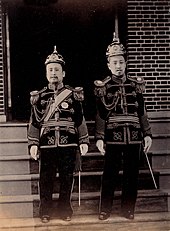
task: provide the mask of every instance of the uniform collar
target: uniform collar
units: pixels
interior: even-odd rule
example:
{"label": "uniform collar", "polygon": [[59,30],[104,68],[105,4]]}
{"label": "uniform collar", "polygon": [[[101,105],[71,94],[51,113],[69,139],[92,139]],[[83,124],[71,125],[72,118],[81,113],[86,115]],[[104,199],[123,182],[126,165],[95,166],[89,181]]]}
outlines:
{"label": "uniform collar", "polygon": [[48,86],[49,89],[55,91],[57,91],[63,88],[64,87],[63,83],[61,83],[58,85],[53,84],[49,83]]}
{"label": "uniform collar", "polygon": [[114,75],[112,75],[112,81],[113,81],[120,84],[125,82],[126,81],[126,77],[125,74],[120,78]]}

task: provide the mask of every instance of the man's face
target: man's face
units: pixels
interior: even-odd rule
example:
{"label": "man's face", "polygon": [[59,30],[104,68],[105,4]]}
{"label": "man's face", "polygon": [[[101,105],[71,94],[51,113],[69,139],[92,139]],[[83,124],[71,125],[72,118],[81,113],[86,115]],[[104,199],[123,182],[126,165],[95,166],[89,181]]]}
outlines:
{"label": "man's face", "polygon": [[112,73],[114,75],[118,77],[120,77],[124,74],[126,66],[126,64],[125,60],[123,56],[112,56],[109,58],[108,67]]}
{"label": "man's face", "polygon": [[47,63],[46,70],[46,76],[50,84],[51,83],[59,84],[63,82],[63,78],[65,77],[65,72],[64,72],[62,67],[61,64],[57,63],[49,63],[48,65]]}

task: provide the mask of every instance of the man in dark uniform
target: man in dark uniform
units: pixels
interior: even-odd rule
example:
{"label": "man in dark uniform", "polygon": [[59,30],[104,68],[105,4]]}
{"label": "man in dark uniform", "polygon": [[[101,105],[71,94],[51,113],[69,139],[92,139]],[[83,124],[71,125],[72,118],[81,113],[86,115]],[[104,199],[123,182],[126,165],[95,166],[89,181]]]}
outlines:
{"label": "man in dark uniform", "polygon": [[56,169],[58,167],[60,184],[59,197],[59,208],[61,219],[68,221],[70,220],[73,212],[71,205],[71,194],[73,186],[73,174],[75,167],[75,163],[78,158],[79,153],[78,146],[82,155],[86,154],[88,150],[88,145],[89,141],[87,128],[83,113],[82,102],[84,98],[83,89],[79,87],[75,88],[72,88],[63,84],[63,79],[65,75],[64,67],[65,63],[62,56],[54,48],[54,52],[48,56],[45,63],[46,67],[46,75],[48,82],[48,86],[39,91],[32,91],[30,100],[32,105],[31,115],[28,132],[28,144],[31,157],[36,160],[38,154],[38,150],[40,150],[40,179],[39,183],[40,187],[40,215],[42,222],[48,222],[50,219],[50,212],[49,212],[52,201],[53,185],[56,175]]}
{"label": "man in dark uniform", "polygon": [[[129,219],[134,219],[134,213],[137,196],[137,189],[139,166],[139,157],[143,142],[144,146],[144,151],[147,152],[151,146],[152,141],[151,130],[146,111],[144,100],[142,93],[144,89],[144,81],[142,77],[131,77],[125,75],[126,62],[125,61],[125,51],[123,45],[119,43],[119,39],[114,37],[113,42],[108,46],[106,54],[108,63],[107,62],[108,67],[112,74],[102,81],[98,80],[95,81],[95,90],[97,110],[96,117],[96,146],[103,155],[105,154],[105,163],[102,181],[100,208],[99,219],[101,220],[105,220],[109,217],[111,212],[115,189],[121,164],[123,161],[123,179],[121,205],[121,215]],[[104,141],[106,143],[106,147],[104,150]]]}

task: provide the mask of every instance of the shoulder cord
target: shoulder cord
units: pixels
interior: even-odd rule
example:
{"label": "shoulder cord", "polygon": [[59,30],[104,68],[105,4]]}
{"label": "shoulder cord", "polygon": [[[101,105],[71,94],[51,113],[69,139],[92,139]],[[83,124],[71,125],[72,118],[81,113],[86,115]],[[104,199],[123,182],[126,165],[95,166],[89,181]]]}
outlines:
{"label": "shoulder cord", "polygon": [[[37,122],[39,122],[39,123],[43,121],[47,114],[49,110],[52,103],[52,100],[49,99],[48,101],[48,105],[44,112],[39,111],[37,108],[37,106],[36,108],[34,104],[33,108],[34,112]],[[43,115],[41,118],[38,114],[38,113],[40,114],[44,114]]]}
{"label": "shoulder cord", "polygon": [[116,106],[119,100],[120,96],[118,95],[120,95],[118,91],[115,93],[114,99],[113,97],[113,102],[110,104],[106,104],[105,98],[103,97],[102,96],[101,100],[107,110],[109,110],[109,111],[114,109]]}

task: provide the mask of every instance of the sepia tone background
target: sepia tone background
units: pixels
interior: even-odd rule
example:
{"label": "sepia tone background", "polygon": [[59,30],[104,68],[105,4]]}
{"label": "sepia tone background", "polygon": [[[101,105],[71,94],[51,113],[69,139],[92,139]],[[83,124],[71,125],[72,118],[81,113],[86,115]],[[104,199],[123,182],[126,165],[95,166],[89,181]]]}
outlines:
{"label": "sepia tone background", "polygon": [[[84,87],[85,97],[84,108],[91,142],[87,156],[83,157],[82,164],[83,169],[82,176],[82,189],[81,207],[78,206],[78,176],[75,176],[75,183],[73,195],[73,203],[75,216],[72,224],[98,223],[97,218],[101,178],[104,160],[95,147],[94,140],[94,127],[95,105],[93,91],[93,82],[97,79],[102,79],[109,74],[106,63],[105,53],[107,47],[112,41],[115,29],[121,41],[127,49],[127,61],[128,73],[132,76],[143,76],[146,82],[145,99],[153,134],[153,144],[148,156],[159,189],[155,189],[145,156],[141,156],[139,183],[139,192],[135,214],[136,226],[130,226],[140,230],[140,222],[154,222],[147,228],[154,231],[159,230],[154,223],[161,220],[160,229],[168,230],[170,205],[170,131],[169,127],[170,121],[170,62],[170,32],[169,28],[170,12],[170,4],[168,0],[0,0],[0,127],[0,213],[1,223],[7,228],[12,230],[18,222],[10,223],[8,219],[29,219],[18,224],[19,228],[24,224],[27,229],[36,227],[40,229],[41,225],[37,219],[39,202],[38,189],[39,170],[38,162],[30,160],[27,147],[27,124],[29,120],[30,110],[29,92],[33,90],[39,90],[47,84],[45,74],[45,67],[44,63],[47,56],[53,52],[54,45],[56,45],[58,52],[62,54],[66,62],[66,74],[65,83],[73,86],[80,86]],[[122,172],[120,172],[120,179],[115,198],[112,217],[109,223],[117,222],[122,230],[130,225],[119,216]],[[57,203],[58,189],[58,176],[57,174],[54,197],[54,202]],[[58,220],[53,219],[54,226],[61,225]]]}

